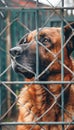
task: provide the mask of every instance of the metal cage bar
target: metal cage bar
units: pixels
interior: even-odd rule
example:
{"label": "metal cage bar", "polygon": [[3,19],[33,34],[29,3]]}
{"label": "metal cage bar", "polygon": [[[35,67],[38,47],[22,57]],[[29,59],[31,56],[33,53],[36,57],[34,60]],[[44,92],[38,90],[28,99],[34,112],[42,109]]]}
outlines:
{"label": "metal cage bar", "polygon": [[[61,101],[62,101],[61,105],[62,104],[61,112],[62,118],[63,123],[64,121],[64,108],[63,110],[64,106],[64,91],[61,96]],[[64,42],[64,36],[63,32],[64,22],[62,18],[61,25],[62,30],[61,28],[62,31],[61,32],[62,37],[61,42],[61,46],[63,46]],[[64,78],[64,68],[61,64],[61,79],[63,82]],[[61,55],[61,61],[63,65],[64,62],[64,50],[62,48]],[[64,9],[62,9],[61,11],[61,15],[64,19]],[[63,85],[65,84],[62,84],[61,92],[62,91],[64,90],[64,86]],[[62,0],[62,7],[64,7],[64,0]],[[64,130],[64,125],[62,123],[62,130]]]}

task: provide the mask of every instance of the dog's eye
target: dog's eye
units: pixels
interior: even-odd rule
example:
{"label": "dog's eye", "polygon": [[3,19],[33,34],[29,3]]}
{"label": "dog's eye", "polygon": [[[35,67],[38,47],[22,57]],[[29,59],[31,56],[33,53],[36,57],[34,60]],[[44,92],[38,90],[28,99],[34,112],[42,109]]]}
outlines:
{"label": "dog's eye", "polygon": [[42,43],[45,45],[46,45],[51,42],[50,39],[46,38],[44,38]]}
{"label": "dog's eye", "polygon": [[43,42],[48,42],[50,40],[46,38],[45,38]]}

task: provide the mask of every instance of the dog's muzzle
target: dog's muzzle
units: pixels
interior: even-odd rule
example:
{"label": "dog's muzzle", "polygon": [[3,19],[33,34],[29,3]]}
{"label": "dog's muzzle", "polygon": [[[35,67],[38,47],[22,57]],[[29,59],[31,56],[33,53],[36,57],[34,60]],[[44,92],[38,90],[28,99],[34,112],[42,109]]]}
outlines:
{"label": "dog's muzzle", "polygon": [[11,59],[12,67],[15,72],[18,72],[23,74],[27,77],[33,77],[35,75],[35,71],[33,70],[33,66],[32,62],[33,58],[32,61],[30,57],[32,55],[28,54],[28,56],[25,55],[30,52],[28,51],[28,47],[27,49],[23,49],[21,46],[17,46],[15,47],[10,49],[10,53]]}

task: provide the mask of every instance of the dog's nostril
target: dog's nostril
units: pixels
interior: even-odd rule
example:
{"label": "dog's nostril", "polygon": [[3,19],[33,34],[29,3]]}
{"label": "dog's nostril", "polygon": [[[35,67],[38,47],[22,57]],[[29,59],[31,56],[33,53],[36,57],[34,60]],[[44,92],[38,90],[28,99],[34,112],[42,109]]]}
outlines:
{"label": "dog's nostril", "polygon": [[19,47],[13,47],[15,48],[11,48],[9,52],[10,52],[11,55],[15,57],[16,56],[20,55],[21,51],[21,48]]}

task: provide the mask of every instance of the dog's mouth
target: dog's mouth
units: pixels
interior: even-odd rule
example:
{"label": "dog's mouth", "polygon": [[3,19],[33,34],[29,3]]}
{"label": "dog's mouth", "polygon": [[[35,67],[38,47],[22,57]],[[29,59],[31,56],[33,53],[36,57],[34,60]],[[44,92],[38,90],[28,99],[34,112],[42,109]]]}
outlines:
{"label": "dog's mouth", "polygon": [[27,65],[25,65],[25,66],[20,64],[15,60],[12,59],[11,61],[13,70],[17,73],[23,74],[25,77],[30,78],[34,77],[35,75],[35,73],[32,69],[32,68]]}
{"label": "dog's mouth", "polygon": [[35,73],[26,67],[24,68],[25,67],[16,66],[15,68],[15,72],[23,74],[25,77],[30,78],[34,77],[35,75]]}

